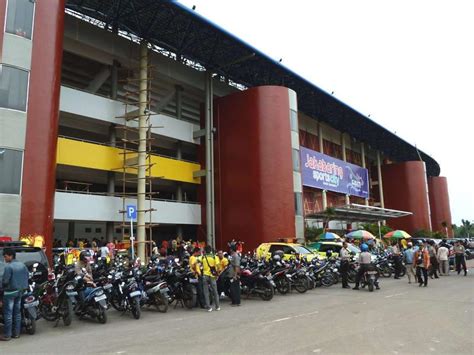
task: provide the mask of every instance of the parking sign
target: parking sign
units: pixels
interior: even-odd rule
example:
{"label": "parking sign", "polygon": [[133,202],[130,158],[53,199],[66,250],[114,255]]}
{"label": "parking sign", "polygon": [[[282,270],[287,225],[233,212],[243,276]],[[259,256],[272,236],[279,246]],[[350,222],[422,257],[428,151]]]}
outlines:
{"label": "parking sign", "polygon": [[135,205],[127,205],[127,218],[129,219],[136,220],[137,216],[137,209]]}

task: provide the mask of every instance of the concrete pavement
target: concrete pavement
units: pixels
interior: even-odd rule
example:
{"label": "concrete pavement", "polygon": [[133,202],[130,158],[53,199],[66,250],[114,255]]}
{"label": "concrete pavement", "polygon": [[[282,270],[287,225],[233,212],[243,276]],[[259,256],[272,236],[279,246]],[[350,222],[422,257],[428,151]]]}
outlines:
{"label": "concrete pavement", "polygon": [[108,311],[109,321],[104,325],[75,319],[70,327],[59,325],[56,329],[51,322],[39,321],[37,334],[33,336],[23,335],[20,339],[0,344],[0,354],[61,354],[94,353],[127,354],[164,353],[183,354],[242,353],[269,354],[315,353],[324,354],[474,354],[474,269],[466,277],[453,275],[435,280],[430,279],[427,289],[414,284],[409,285],[405,277],[401,280],[381,279],[381,290],[370,293],[366,290],[355,291],[341,288],[339,284],[329,288],[318,288],[303,294],[292,293],[284,296],[276,295],[272,301],[267,302],[257,299],[244,300],[241,307],[233,308],[224,303],[220,312],[207,312],[200,310],[170,309],[165,315],[151,310],[143,310],[141,320],[133,320],[130,314],[122,315],[114,310]]}

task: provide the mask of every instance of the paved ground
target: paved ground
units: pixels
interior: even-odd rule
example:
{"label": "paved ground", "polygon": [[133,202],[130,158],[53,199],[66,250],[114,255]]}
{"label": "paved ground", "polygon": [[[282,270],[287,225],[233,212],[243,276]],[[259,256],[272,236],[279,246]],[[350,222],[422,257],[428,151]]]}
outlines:
{"label": "paved ground", "polygon": [[244,300],[242,307],[232,308],[224,304],[221,311],[209,313],[199,310],[170,309],[166,314],[144,311],[140,320],[133,320],[130,315],[121,315],[113,310],[109,311],[109,322],[105,325],[75,320],[70,327],[61,326],[54,328],[52,323],[39,321],[37,335],[23,337],[0,345],[0,354],[27,353],[31,354],[46,353],[68,354],[73,353],[108,353],[112,354],[165,353],[188,354],[256,353],[388,354],[474,354],[474,270],[466,277],[454,275],[436,280],[430,280],[427,288],[409,285],[406,280],[381,279],[382,290],[370,293],[366,290],[357,291],[341,289],[339,285],[327,289],[319,288],[302,295],[295,293],[283,296],[277,296],[270,302],[258,300]]}

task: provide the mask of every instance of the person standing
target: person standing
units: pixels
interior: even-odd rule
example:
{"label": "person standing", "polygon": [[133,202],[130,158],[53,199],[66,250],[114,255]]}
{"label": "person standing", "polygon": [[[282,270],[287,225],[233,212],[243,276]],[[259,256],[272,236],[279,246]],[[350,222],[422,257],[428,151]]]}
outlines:
{"label": "person standing", "polygon": [[348,280],[349,264],[351,256],[351,254],[348,248],[348,245],[346,241],[344,241],[342,247],[340,251],[341,267],[340,265],[341,270],[342,288],[351,288],[348,284]]}
{"label": "person standing", "polygon": [[416,281],[415,270],[413,266],[413,262],[414,254],[415,252],[413,248],[413,244],[410,242],[408,243],[407,244],[407,248],[404,252],[403,254],[406,267],[406,273],[408,277],[408,283],[411,284],[412,276],[415,282]]}
{"label": "person standing", "polygon": [[437,258],[440,265],[440,275],[447,276],[449,276],[449,249],[445,246],[447,245],[443,243],[438,249],[437,254]]}
{"label": "person standing", "polygon": [[205,308],[205,304],[203,290],[202,266],[201,259],[202,258],[201,254],[201,250],[199,247],[195,247],[192,254],[189,259],[189,265],[191,270],[198,281],[196,289],[197,291],[197,296],[199,305],[201,308]]}
{"label": "person standing", "polygon": [[227,268],[229,264],[229,260],[228,259],[224,254],[222,250],[219,250],[217,254],[217,255],[219,262],[217,266],[217,270],[219,274],[219,276],[217,280],[218,291],[219,295],[223,296],[223,294],[225,291],[226,286],[228,278],[228,276],[227,278],[228,272]]}
{"label": "person standing", "polygon": [[439,278],[437,273],[439,267],[437,257],[437,251],[435,246],[435,242],[431,239],[428,243],[428,249],[430,257],[430,269],[429,274],[430,278],[434,278],[438,279]]}
{"label": "person standing", "polygon": [[461,271],[461,267],[463,268],[465,277],[467,275],[467,271],[465,259],[465,247],[461,244],[459,240],[457,240],[453,249],[455,254],[455,261],[457,274],[459,275]]}
{"label": "person standing", "polygon": [[203,270],[203,286],[204,292],[205,306],[208,312],[210,312],[213,310],[210,304],[210,291],[214,302],[214,311],[220,311],[219,298],[217,287],[217,281],[218,273],[217,269],[219,262],[218,258],[212,253],[212,248],[209,244],[205,248],[205,253],[202,258]]}
{"label": "person standing", "polygon": [[401,253],[400,248],[397,242],[398,241],[393,241],[392,244],[392,250],[394,263],[395,273],[394,279],[399,279],[400,277],[399,278],[401,271]]}
{"label": "person standing", "polygon": [[413,266],[416,267],[416,274],[420,288],[422,285],[427,288],[428,278],[428,271],[430,264],[430,259],[427,242],[425,241],[423,245],[415,252],[413,262]]}
{"label": "person standing", "polygon": [[240,267],[241,259],[239,254],[237,251],[237,246],[235,243],[231,243],[230,247],[231,251],[231,260],[230,265],[231,263],[230,276],[230,297],[232,302],[230,306],[240,306],[241,302],[240,276]]}
{"label": "person standing", "polygon": [[16,260],[16,253],[13,249],[5,248],[3,254],[6,265],[4,271],[2,283],[3,293],[4,329],[4,336],[0,338],[3,341],[8,341],[12,338],[19,338],[21,330],[21,298],[23,293],[28,287],[28,281],[29,273],[24,263]]}

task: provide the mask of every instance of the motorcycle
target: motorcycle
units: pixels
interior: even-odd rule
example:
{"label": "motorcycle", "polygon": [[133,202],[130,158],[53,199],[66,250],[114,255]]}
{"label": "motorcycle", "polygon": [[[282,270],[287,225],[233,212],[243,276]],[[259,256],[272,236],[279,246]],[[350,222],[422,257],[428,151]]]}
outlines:
{"label": "motorcycle", "polygon": [[249,297],[253,295],[258,295],[261,299],[265,301],[269,301],[273,298],[274,294],[274,288],[276,285],[273,281],[272,275],[267,270],[264,265],[260,265],[252,270],[247,267],[242,270],[240,277],[241,293]]}
{"label": "motorcycle", "polygon": [[130,311],[135,319],[139,319],[141,315],[141,308],[140,302],[142,294],[135,274],[139,271],[131,269],[127,272],[118,272],[112,274],[112,279],[110,295],[110,302],[113,307],[119,311],[125,312]]}
{"label": "motorcycle", "polygon": [[63,274],[58,274],[58,276],[54,273],[49,274],[47,282],[40,286],[38,293],[39,293],[39,310],[42,317],[48,321],[56,321],[56,326],[61,318],[65,326],[69,326],[72,321],[73,307],[73,303],[77,295],[77,291],[75,291],[74,268],[67,268]]}
{"label": "motorcycle", "polygon": [[361,287],[365,289],[365,286],[369,286],[368,287],[369,292],[373,292],[375,287],[379,288],[378,287],[377,278],[378,272],[375,267],[369,269],[365,271],[362,278],[361,279]]}
{"label": "motorcycle", "polygon": [[168,284],[162,279],[157,266],[152,265],[152,267],[144,274],[140,273],[137,281],[138,281],[139,288],[142,294],[140,301],[141,306],[154,306],[158,311],[162,313],[166,313],[168,309],[170,301]]}
{"label": "motorcycle", "polygon": [[170,304],[176,302],[175,309],[179,303],[188,309],[192,309],[197,302],[197,292],[196,285],[198,281],[194,276],[192,272],[180,267],[176,260],[175,264],[167,269],[165,273],[165,280],[169,288],[169,292]]}
{"label": "motorcycle", "polygon": [[76,285],[75,290],[78,294],[75,299],[74,311],[79,318],[89,317],[93,319],[97,319],[101,324],[105,324],[107,321],[107,297],[102,287],[90,287],[85,283],[83,274],[75,277]]}

